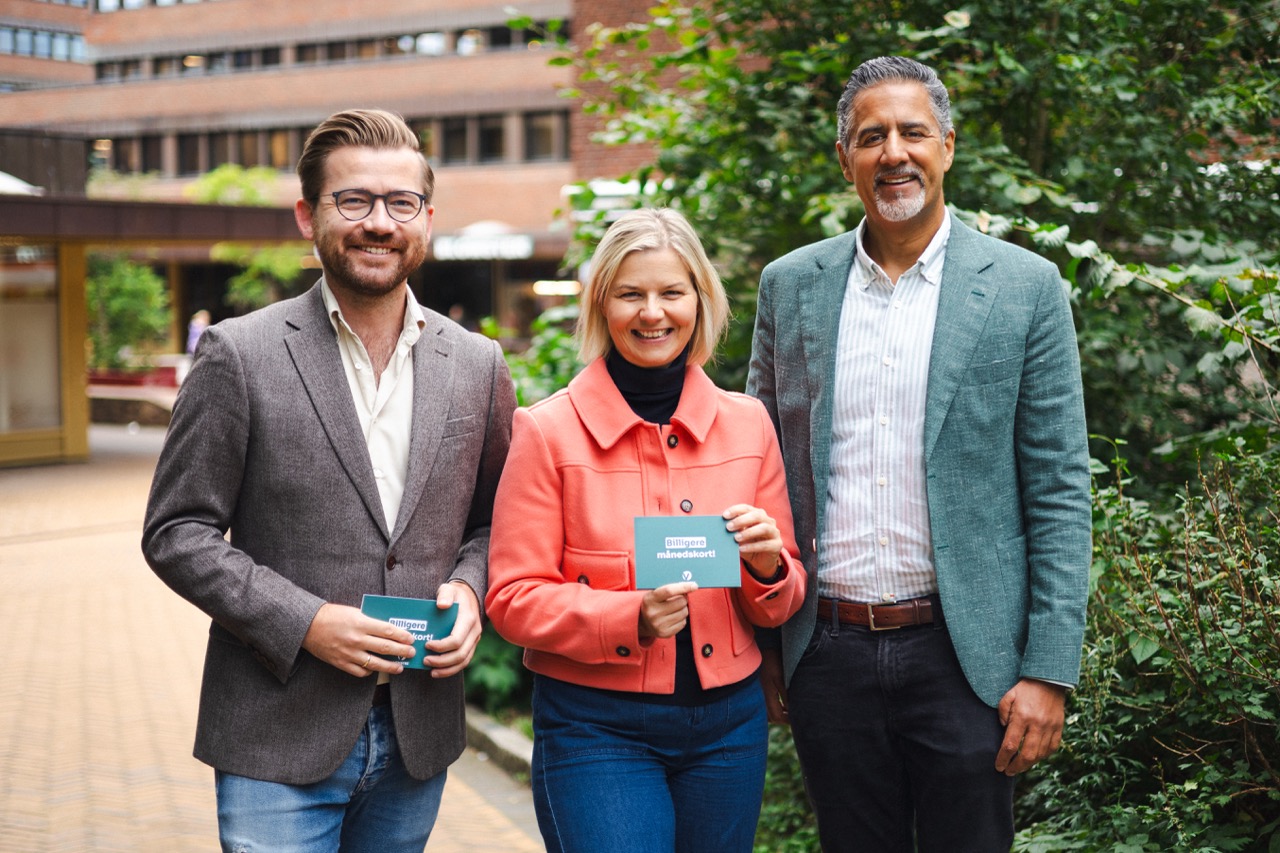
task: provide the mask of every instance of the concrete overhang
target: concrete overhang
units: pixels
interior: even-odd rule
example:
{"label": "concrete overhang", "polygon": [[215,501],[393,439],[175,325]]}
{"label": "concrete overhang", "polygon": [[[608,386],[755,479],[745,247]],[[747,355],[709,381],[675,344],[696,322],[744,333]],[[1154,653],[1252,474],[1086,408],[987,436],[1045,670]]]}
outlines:
{"label": "concrete overhang", "polygon": [[141,202],[64,197],[1,195],[0,200],[0,240],[60,241],[148,244],[206,243],[225,241],[272,243],[301,240],[292,209],[176,203]]}

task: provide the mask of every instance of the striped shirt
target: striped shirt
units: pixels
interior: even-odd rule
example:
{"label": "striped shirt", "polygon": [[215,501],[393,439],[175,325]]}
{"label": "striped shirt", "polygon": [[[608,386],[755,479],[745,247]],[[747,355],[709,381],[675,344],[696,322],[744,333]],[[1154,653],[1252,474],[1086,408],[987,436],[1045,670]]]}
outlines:
{"label": "striped shirt", "polygon": [[901,275],[896,286],[864,250],[865,221],[857,229],[857,250],[842,303],[836,360],[829,479],[819,552],[818,585],[820,595],[855,602],[899,601],[936,593],[923,454],[923,431],[930,356],[950,219],[946,218],[917,263]]}

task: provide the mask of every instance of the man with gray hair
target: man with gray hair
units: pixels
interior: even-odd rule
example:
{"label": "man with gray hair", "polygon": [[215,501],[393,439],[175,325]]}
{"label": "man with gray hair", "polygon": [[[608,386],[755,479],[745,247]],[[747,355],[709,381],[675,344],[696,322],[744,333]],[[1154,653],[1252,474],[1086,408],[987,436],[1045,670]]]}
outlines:
{"label": "man with gray hair", "polygon": [[773,721],[790,722],[824,851],[996,851],[1012,846],[1014,778],[1060,745],[1066,692],[1078,679],[1091,551],[1088,453],[1079,362],[1069,304],[1056,267],[1028,251],[971,230],[946,211],[942,187],[956,144],[947,91],[932,69],[906,57],[880,57],[855,69],[840,100],[836,148],[841,168],[863,203],[866,215],[855,231],[799,249],[767,266],[762,276],[747,391],[764,401],[780,434],[798,540],[811,582],[804,606],[781,630],[780,648],[766,655],[762,676]]}
{"label": "man with gray hair", "polygon": [[[509,444],[515,392],[499,346],[418,304],[406,279],[425,259],[431,229],[433,176],[414,134],[398,116],[374,109],[335,113],[311,132],[298,164],[302,195],[294,207],[299,230],[315,247],[324,275],[306,294],[206,329],[180,394],[152,486],[142,547],[151,568],[172,588],[211,617],[194,755],[214,767],[221,844],[224,851],[304,850],[421,853],[435,821],[448,767],[465,747],[462,676],[479,639],[492,503]],[[413,633],[361,611],[364,594],[435,600],[438,609],[458,607],[449,635],[426,642],[425,669],[408,669],[397,659],[415,655]]]}

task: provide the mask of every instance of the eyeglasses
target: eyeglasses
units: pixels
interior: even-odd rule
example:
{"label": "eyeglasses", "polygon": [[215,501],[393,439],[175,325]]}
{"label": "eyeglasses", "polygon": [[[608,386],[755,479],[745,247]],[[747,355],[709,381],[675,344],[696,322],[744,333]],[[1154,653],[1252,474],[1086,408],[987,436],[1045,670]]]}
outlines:
{"label": "eyeglasses", "polygon": [[426,201],[426,196],[420,193],[403,190],[395,191],[385,194],[376,194],[360,189],[346,189],[331,193],[337,210],[348,221],[360,221],[371,214],[377,200],[381,199],[388,215],[394,220],[400,222],[408,222],[414,219],[421,211]]}

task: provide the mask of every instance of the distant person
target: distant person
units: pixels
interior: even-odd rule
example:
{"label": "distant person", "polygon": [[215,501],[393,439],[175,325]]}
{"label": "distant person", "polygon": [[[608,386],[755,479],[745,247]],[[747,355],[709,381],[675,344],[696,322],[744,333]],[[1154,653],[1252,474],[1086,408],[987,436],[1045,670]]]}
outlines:
{"label": "distant person", "polygon": [[[754,626],[777,626],[800,605],[806,584],[793,541],[782,462],[772,425],[759,401],[717,389],[703,370],[722,334],[729,309],[721,282],[688,222],[673,210],[639,210],[624,215],[609,228],[595,253],[578,329],[580,353],[587,366],[565,390],[515,415],[511,453],[495,506],[487,612],[499,634],[526,649],[524,663],[535,673],[533,787],[538,823],[551,853],[730,853],[751,851],[763,793],[767,739],[765,707],[756,674],[761,658],[753,637]],[[698,588],[690,582],[669,583],[647,591],[635,588],[634,516],[712,515],[737,537],[741,588]]]}
{"label": "distant person", "polygon": [[[424,260],[431,228],[433,176],[413,133],[397,115],[356,109],[333,115],[311,132],[298,165],[303,197],[294,206],[300,231],[317,249],[324,275],[306,294],[208,328],[176,405],[147,506],[142,550],[160,578],[211,617],[194,755],[214,767],[222,850],[422,851],[436,818],[447,769],[465,747],[462,670],[470,662],[479,636],[492,502],[508,447],[515,393],[499,347],[417,304],[406,279]],[[460,606],[453,633],[428,644],[430,670],[409,670],[383,657],[413,654],[410,632],[360,613],[363,594],[437,599],[439,607]]]}
{"label": "distant person", "polygon": [[764,268],[747,387],[771,412],[781,438],[798,538],[813,582],[803,607],[781,631],[781,657],[772,652],[764,667],[772,719],[790,722],[824,851],[1007,851],[1012,844],[1014,777],[1058,749],[1067,690],[1078,679],[1091,555],[1090,479],[1081,376],[1070,308],[1057,268],[1035,254],[967,228],[944,208],[943,180],[952,163],[955,140],[947,91],[932,69],[902,56],[865,61],[852,73],[838,107],[837,159],[864,205],[866,217],[854,231],[796,250]]}
{"label": "distant person", "polygon": [[186,349],[187,355],[194,355],[198,343],[203,333],[211,323],[211,316],[209,311],[202,309],[197,311],[191,316],[188,326]]}

